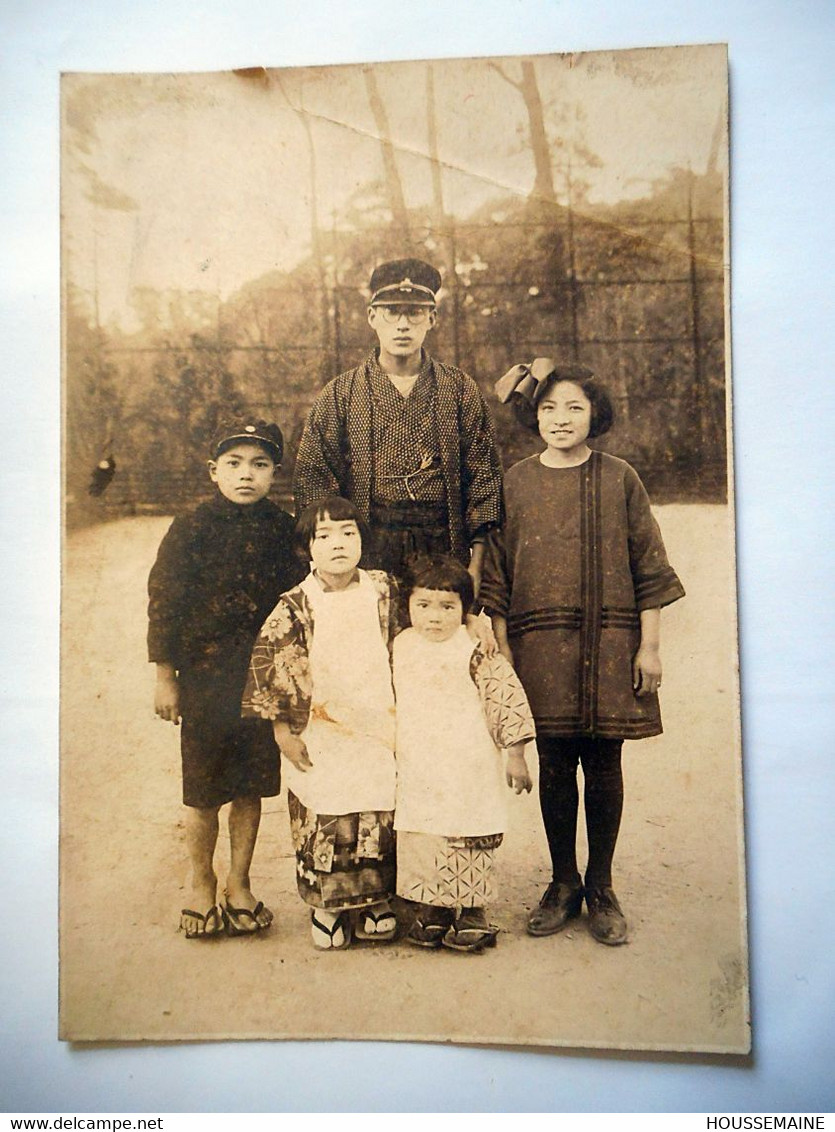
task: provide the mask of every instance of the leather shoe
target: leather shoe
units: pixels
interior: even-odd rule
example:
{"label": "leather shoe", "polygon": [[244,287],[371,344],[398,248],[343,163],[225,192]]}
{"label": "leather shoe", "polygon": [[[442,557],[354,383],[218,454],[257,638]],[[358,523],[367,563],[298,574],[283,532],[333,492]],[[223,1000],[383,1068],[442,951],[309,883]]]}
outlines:
{"label": "leather shoe", "polygon": [[571,920],[579,915],[582,909],[583,887],[553,882],[546,890],[537,908],[533,910],[528,919],[527,928],[528,933],[533,936],[547,936],[561,931]]}
{"label": "leather shoe", "polygon": [[627,939],[627,923],[612,887],[586,889],[585,896],[588,912],[588,922],[589,930],[594,939],[603,944],[615,946],[625,943]]}

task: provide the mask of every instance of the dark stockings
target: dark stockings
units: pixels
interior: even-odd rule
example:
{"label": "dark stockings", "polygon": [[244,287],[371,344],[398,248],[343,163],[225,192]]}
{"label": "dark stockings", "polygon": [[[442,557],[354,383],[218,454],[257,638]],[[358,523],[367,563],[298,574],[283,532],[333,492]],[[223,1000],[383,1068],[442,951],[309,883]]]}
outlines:
{"label": "dark stockings", "polygon": [[576,768],[582,764],[584,779],[584,803],[588,841],[588,861],[585,882],[587,888],[612,886],[611,869],[623,806],[623,781],[621,765],[622,740],[581,737],[563,739],[540,736],[537,740],[540,773],[539,780],[540,805],[552,862],[554,882],[576,886],[580,881],[576,853],[577,818],[579,799]]}

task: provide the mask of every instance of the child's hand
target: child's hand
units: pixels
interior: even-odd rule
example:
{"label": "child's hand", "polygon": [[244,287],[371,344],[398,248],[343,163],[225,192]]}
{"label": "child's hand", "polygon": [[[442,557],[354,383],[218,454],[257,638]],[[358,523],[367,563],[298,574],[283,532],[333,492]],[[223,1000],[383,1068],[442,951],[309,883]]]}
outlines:
{"label": "child's hand", "polygon": [[482,651],[486,657],[491,658],[498,652],[499,647],[491,623],[487,618],[480,615],[468,614],[466,620],[467,631],[474,642],[480,645]]}
{"label": "child's hand", "polygon": [[155,714],[164,720],[172,722],[176,725],[180,722],[179,692],[177,676],[172,666],[165,665],[157,665],[157,673],[155,690],[154,705]]}
{"label": "child's hand", "polygon": [[661,684],[662,668],[659,649],[655,646],[642,643],[633,659],[633,687],[638,698],[656,693]]}
{"label": "child's hand", "polygon": [[513,789],[517,795],[523,792],[530,792],[532,788],[532,782],[526,762],[523,744],[508,751],[506,775],[507,785]]}
{"label": "child's hand", "polygon": [[305,772],[313,765],[309,757],[306,746],[300,736],[291,734],[283,737],[280,747],[282,756],[287,757],[294,767],[301,772]]}

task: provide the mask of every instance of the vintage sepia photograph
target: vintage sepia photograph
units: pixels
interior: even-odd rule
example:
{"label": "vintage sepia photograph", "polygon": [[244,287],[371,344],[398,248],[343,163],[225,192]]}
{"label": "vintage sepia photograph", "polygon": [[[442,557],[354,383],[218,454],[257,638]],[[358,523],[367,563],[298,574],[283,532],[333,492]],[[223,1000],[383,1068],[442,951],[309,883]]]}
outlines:
{"label": "vintage sepia photograph", "polygon": [[60,83],[64,450],[61,703],[60,1038],[77,1043],[243,1039],[345,1039],[744,1054],[751,1050],[737,635],[730,374],[727,49],[722,45],[175,74],[64,74]]}

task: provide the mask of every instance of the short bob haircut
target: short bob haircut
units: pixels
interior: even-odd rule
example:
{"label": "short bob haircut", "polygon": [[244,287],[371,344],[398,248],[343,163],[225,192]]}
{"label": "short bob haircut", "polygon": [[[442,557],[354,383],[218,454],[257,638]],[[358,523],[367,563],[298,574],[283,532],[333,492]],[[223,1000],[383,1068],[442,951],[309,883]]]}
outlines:
{"label": "short bob haircut", "polygon": [[302,512],[297,521],[295,531],[295,548],[298,555],[305,561],[310,560],[310,548],[319,522],[326,519],[337,522],[355,522],[360,532],[363,548],[370,543],[370,531],[367,524],[351,501],[339,496],[328,496],[310,503]]}
{"label": "short bob haircut", "polygon": [[408,608],[408,599],[416,588],[456,593],[462,601],[462,622],[466,619],[474,600],[474,590],[472,578],[466,568],[456,559],[448,555],[417,555],[407,560],[403,581],[403,595],[405,604]]}
{"label": "short bob haircut", "polygon": [[591,370],[581,366],[567,364],[555,367],[551,374],[537,387],[533,404],[525,398],[517,395],[513,397],[513,409],[518,423],[528,430],[538,434],[538,404],[557,383],[565,381],[573,383],[581,389],[591,403],[591,416],[589,440],[609,432],[614,423],[615,415],[610,395],[605,386],[600,383]]}

